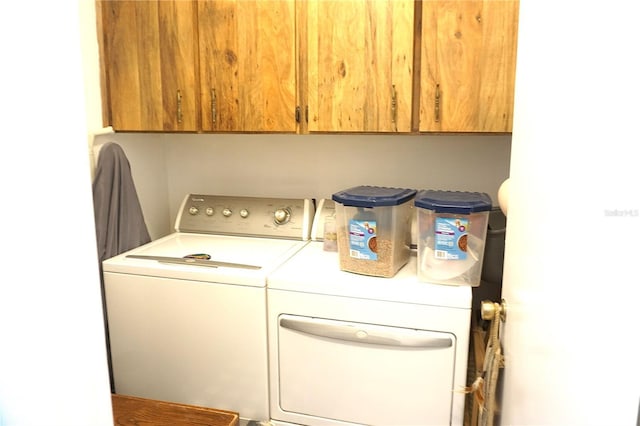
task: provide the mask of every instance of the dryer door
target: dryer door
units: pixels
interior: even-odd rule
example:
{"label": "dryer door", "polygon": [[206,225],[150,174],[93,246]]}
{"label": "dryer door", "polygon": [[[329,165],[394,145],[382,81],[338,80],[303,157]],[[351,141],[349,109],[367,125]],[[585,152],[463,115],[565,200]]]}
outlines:
{"label": "dryer door", "polygon": [[362,424],[390,425],[429,424],[439,425],[450,424],[451,418],[456,337],[449,333],[315,318],[282,314],[278,320],[278,348],[280,407],[284,411],[314,418],[321,424],[325,420],[337,420]]}

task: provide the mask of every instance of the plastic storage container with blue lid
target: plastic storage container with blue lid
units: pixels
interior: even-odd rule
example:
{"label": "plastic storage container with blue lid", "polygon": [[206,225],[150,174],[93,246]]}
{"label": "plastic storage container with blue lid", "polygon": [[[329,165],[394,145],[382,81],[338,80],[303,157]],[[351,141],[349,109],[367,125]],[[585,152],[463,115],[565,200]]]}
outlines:
{"label": "plastic storage container with blue lid", "polygon": [[391,277],[409,261],[411,234],[411,202],[418,191],[411,189],[370,186],[357,186],[333,194],[332,198],[336,203],[336,229],[341,270],[367,275],[383,277]]}
{"label": "plastic storage container with blue lid", "polygon": [[418,277],[421,281],[442,284],[479,286],[480,282],[489,213],[492,207],[491,198],[485,193],[456,191],[424,190],[417,193],[414,202],[417,212],[418,238]]}

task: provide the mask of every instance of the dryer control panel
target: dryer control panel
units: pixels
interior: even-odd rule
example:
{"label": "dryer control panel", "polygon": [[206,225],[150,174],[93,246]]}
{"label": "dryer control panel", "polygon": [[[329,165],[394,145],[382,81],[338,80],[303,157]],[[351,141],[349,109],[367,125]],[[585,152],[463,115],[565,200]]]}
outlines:
{"label": "dryer control panel", "polygon": [[313,199],[271,198],[193,194],[188,194],[183,201],[176,220],[175,229],[179,232],[206,233],[213,234],[309,240],[314,211]]}

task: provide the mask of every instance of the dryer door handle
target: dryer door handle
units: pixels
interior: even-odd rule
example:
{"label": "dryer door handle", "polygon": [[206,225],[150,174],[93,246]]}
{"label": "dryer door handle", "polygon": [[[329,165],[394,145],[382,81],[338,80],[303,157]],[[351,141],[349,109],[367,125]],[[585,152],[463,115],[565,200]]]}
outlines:
{"label": "dryer door handle", "polygon": [[453,344],[453,338],[447,333],[426,331],[406,328],[357,323],[287,315],[280,315],[279,321],[280,327],[316,336],[366,344],[419,348],[450,348]]}

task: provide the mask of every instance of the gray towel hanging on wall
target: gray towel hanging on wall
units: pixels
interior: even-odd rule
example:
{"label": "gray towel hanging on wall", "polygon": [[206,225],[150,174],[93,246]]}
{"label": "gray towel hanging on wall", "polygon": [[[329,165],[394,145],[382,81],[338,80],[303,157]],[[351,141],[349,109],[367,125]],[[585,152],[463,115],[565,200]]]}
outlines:
{"label": "gray towel hanging on wall", "polygon": [[117,143],[109,142],[102,146],[98,159],[93,186],[93,194],[99,262],[151,241],[131,174],[130,164],[122,148]]}

